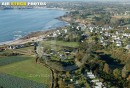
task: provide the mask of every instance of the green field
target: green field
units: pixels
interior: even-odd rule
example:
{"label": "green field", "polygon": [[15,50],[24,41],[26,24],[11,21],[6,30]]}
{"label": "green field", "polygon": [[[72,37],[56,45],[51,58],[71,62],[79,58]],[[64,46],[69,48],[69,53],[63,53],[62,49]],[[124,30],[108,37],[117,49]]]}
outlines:
{"label": "green field", "polygon": [[0,55],[4,53],[10,53],[15,52],[26,55],[34,55],[33,51],[34,47],[32,45],[31,47],[27,47],[18,49],[10,49],[3,51],[5,52],[0,52]]}
{"label": "green field", "polygon": [[6,74],[0,73],[0,88],[48,88],[48,86],[44,84],[35,82],[30,80],[28,80],[14,76],[13,76]]}
{"label": "green field", "polygon": [[[38,64],[35,62],[35,58],[34,57],[20,56],[13,57],[15,56],[11,57],[0,57],[0,60],[6,64],[0,63],[1,64],[3,65],[0,65],[0,73],[2,73],[17,77],[22,78],[24,79],[33,81],[38,83],[42,83],[46,85],[51,85],[51,71],[47,68],[42,65],[43,64]],[[10,63],[10,61],[11,61],[13,62]],[[17,60],[18,59],[20,60]],[[8,62],[9,61],[9,64]]]}
{"label": "green field", "polygon": [[11,56],[9,57],[0,57],[0,66],[6,65],[18,62],[26,60],[31,59],[31,57],[21,56]]}
{"label": "green field", "polygon": [[71,47],[77,47],[78,45],[78,43],[76,42],[70,42],[58,41],[53,40],[49,41],[43,41],[43,44],[52,45],[64,46]]}
{"label": "green field", "polygon": [[126,24],[128,25],[123,25],[123,27],[130,27],[130,24]]}

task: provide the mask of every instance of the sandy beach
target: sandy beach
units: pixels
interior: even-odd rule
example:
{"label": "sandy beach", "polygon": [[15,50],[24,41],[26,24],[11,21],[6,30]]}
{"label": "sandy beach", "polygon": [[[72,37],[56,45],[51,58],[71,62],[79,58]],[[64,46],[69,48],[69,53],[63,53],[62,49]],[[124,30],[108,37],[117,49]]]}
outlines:
{"label": "sandy beach", "polygon": [[42,39],[42,37],[40,36],[38,37],[34,37],[27,39],[21,39],[10,41],[0,43],[0,45],[13,45],[24,44],[30,42],[34,41],[32,40],[37,41],[41,41]]}
{"label": "sandy beach", "polygon": [[55,30],[46,30],[48,31],[43,31],[33,32],[27,35],[22,37],[22,38],[15,40],[3,42],[0,43],[0,45],[13,45],[24,44],[29,42],[33,42],[42,41],[45,36],[46,38],[46,34],[47,36],[48,34],[53,32]]}

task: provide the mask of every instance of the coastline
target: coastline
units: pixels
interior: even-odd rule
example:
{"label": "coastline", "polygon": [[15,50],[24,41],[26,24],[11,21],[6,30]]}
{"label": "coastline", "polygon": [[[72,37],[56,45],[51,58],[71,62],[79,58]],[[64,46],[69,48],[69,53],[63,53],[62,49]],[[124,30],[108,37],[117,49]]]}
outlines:
{"label": "coastline", "polygon": [[44,37],[45,38],[49,33],[51,33],[58,29],[58,28],[54,29],[49,29],[45,31],[40,31],[32,32],[26,35],[19,39],[15,40],[8,41],[2,42],[1,41],[0,46],[5,45],[12,45],[25,44],[26,43],[36,41],[34,42],[42,41]]}
{"label": "coastline", "polygon": [[[30,32],[30,33],[26,35],[19,39],[15,40],[8,41],[2,42],[1,41],[0,46],[7,45],[13,45],[24,44],[30,42],[35,42],[42,41],[44,37],[45,38],[48,34],[52,33],[57,30],[60,29],[65,28],[63,27],[68,26],[66,25],[62,27],[58,27],[54,29],[50,29],[43,31]],[[61,18],[61,20],[62,20],[62,19]]]}

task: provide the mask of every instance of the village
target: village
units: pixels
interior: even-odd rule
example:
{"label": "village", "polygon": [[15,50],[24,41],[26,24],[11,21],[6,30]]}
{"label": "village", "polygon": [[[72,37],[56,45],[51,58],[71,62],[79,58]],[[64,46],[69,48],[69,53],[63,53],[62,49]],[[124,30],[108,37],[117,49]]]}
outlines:
{"label": "village", "polygon": [[[33,41],[25,44],[16,45],[12,45],[6,46],[6,48],[3,47],[0,49],[2,53],[2,51],[10,49],[18,49],[27,47],[34,46],[34,51],[44,59],[46,64],[49,63],[49,64],[53,62],[50,61],[62,63],[64,64],[60,65],[64,67],[63,68],[57,67],[53,69],[55,69],[61,71],[63,71],[63,73],[57,73],[59,74],[55,77],[59,77],[59,80],[66,83],[70,84],[74,84],[78,87],[76,88],[85,88],[85,86],[91,86],[91,88],[107,88],[108,85],[104,84],[104,83],[100,78],[98,75],[93,73],[92,69],[87,69],[82,73],[82,77],[79,70],[79,73],[75,73],[79,67],[74,61],[76,53],[78,52],[78,48],[77,47],[69,46],[58,46],[57,44],[59,40],[59,36],[66,36],[74,29],[74,33],[78,31],[78,33],[82,31],[82,34],[78,34],[76,35],[80,36],[79,42],[83,43],[83,42],[91,40],[92,36],[96,36],[97,40],[96,39],[97,43],[101,43],[99,44],[104,47],[106,46],[110,46],[112,45],[116,47],[123,47],[128,50],[130,49],[130,46],[128,42],[127,41],[129,38],[130,37],[129,28],[125,28],[122,30],[118,30],[120,31],[115,30],[111,27],[110,26],[100,27],[92,25],[78,24],[80,25],[74,26],[70,26],[71,29],[67,29],[68,27],[61,29],[56,30],[53,32],[48,34],[44,37],[41,39],[43,39],[42,41],[34,42]],[[49,66],[53,68],[53,67],[52,63],[51,65]],[[46,43],[49,41],[51,41],[50,43]],[[91,34],[95,33],[94,34],[94,35]],[[84,85],[82,84],[86,84],[86,85]],[[88,84],[85,83],[87,82]],[[127,31],[128,29],[128,33]],[[63,37],[65,38],[67,37]]]}
{"label": "village", "polygon": [[[30,41],[23,44],[4,45],[0,46],[0,52],[2,52],[10,50],[14,50],[11,55],[17,55],[17,50],[23,49],[28,47],[32,49],[31,54],[33,53],[35,57],[35,62],[38,64],[42,64],[47,67],[52,71],[52,82],[53,88],[127,88],[128,85],[127,85],[130,80],[130,76],[129,71],[130,73],[129,64],[130,41],[130,29],[129,25],[126,25],[130,23],[129,19],[128,19],[124,21],[122,17],[127,16],[129,16],[129,11],[122,12],[124,11],[114,12],[116,11],[113,7],[110,11],[110,16],[106,17],[107,13],[106,13],[104,17],[102,14],[104,14],[104,8],[102,12],[101,11],[96,8],[94,8],[90,14],[89,10],[85,13],[86,9],[85,8],[76,12],[75,7],[71,12],[66,14],[63,18],[71,17],[71,21],[68,22],[71,24],[64,27],[57,28],[46,33],[47,34],[42,34],[37,37],[40,39],[33,39]],[[121,20],[115,21],[115,24],[111,22],[107,22],[111,19],[115,19],[118,15],[119,18],[121,15]],[[1,56],[8,55],[6,54],[0,53]],[[109,11],[109,8],[106,7],[106,12]],[[59,7],[66,9],[66,8],[61,5]],[[99,15],[100,11],[101,13],[101,17],[97,15]],[[102,17],[107,19],[103,20]],[[75,3],[74,5],[79,5]],[[91,8],[91,4],[90,2],[90,6]],[[84,3],[81,4],[85,5]],[[72,4],[71,2],[70,5]],[[82,8],[77,8],[80,9]],[[78,23],[77,21],[78,18]],[[83,21],[86,20],[88,21]]]}

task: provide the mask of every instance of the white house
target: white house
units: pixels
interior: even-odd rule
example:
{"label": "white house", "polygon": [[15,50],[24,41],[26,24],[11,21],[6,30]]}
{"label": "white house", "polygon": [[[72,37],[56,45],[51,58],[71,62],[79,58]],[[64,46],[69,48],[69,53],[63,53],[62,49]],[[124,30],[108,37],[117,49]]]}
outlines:
{"label": "white house", "polygon": [[66,34],[68,32],[66,28],[64,31]]}
{"label": "white house", "polygon": [[129,49],[130,49],[130,45],[128,45],[124,48]]}
{"label": "white house", "polygon": [[116,41],[116,46],[122,46],[122,45],[121,41]]}
{"label": "white house", "polygon": [[57,37],[57,34],[54,32],[52,37]]}
{"label": "white house", "polygon": [[93,88],[102,88],[102,86],[96,86]]}
{"label": "white house", "polygon": [[8,47],[8,49],[16,49],[16,47],[11,45],[11,46]]}
{"label": "white house", "polygon": [[87,75],[91,75],[93,73],[91,72],[87,72]]}
{"label": "white house", "polygon": [[73,82],[73,79],[70,79],[71,82]]}
{"label": "white house", "polygon": [[97,87],[98,86],[102,86],[104,84],[101,82],[96,82]]}
{"label": "white house", "polygon": [[92,79],[96,78],[93,74],[92,75],[88,75],[89,78]]}
{"label": "white house", "polygon": [[99,79],[93,79],[92,82],[95,82],[93,83],[98,82],[99,82]]}

